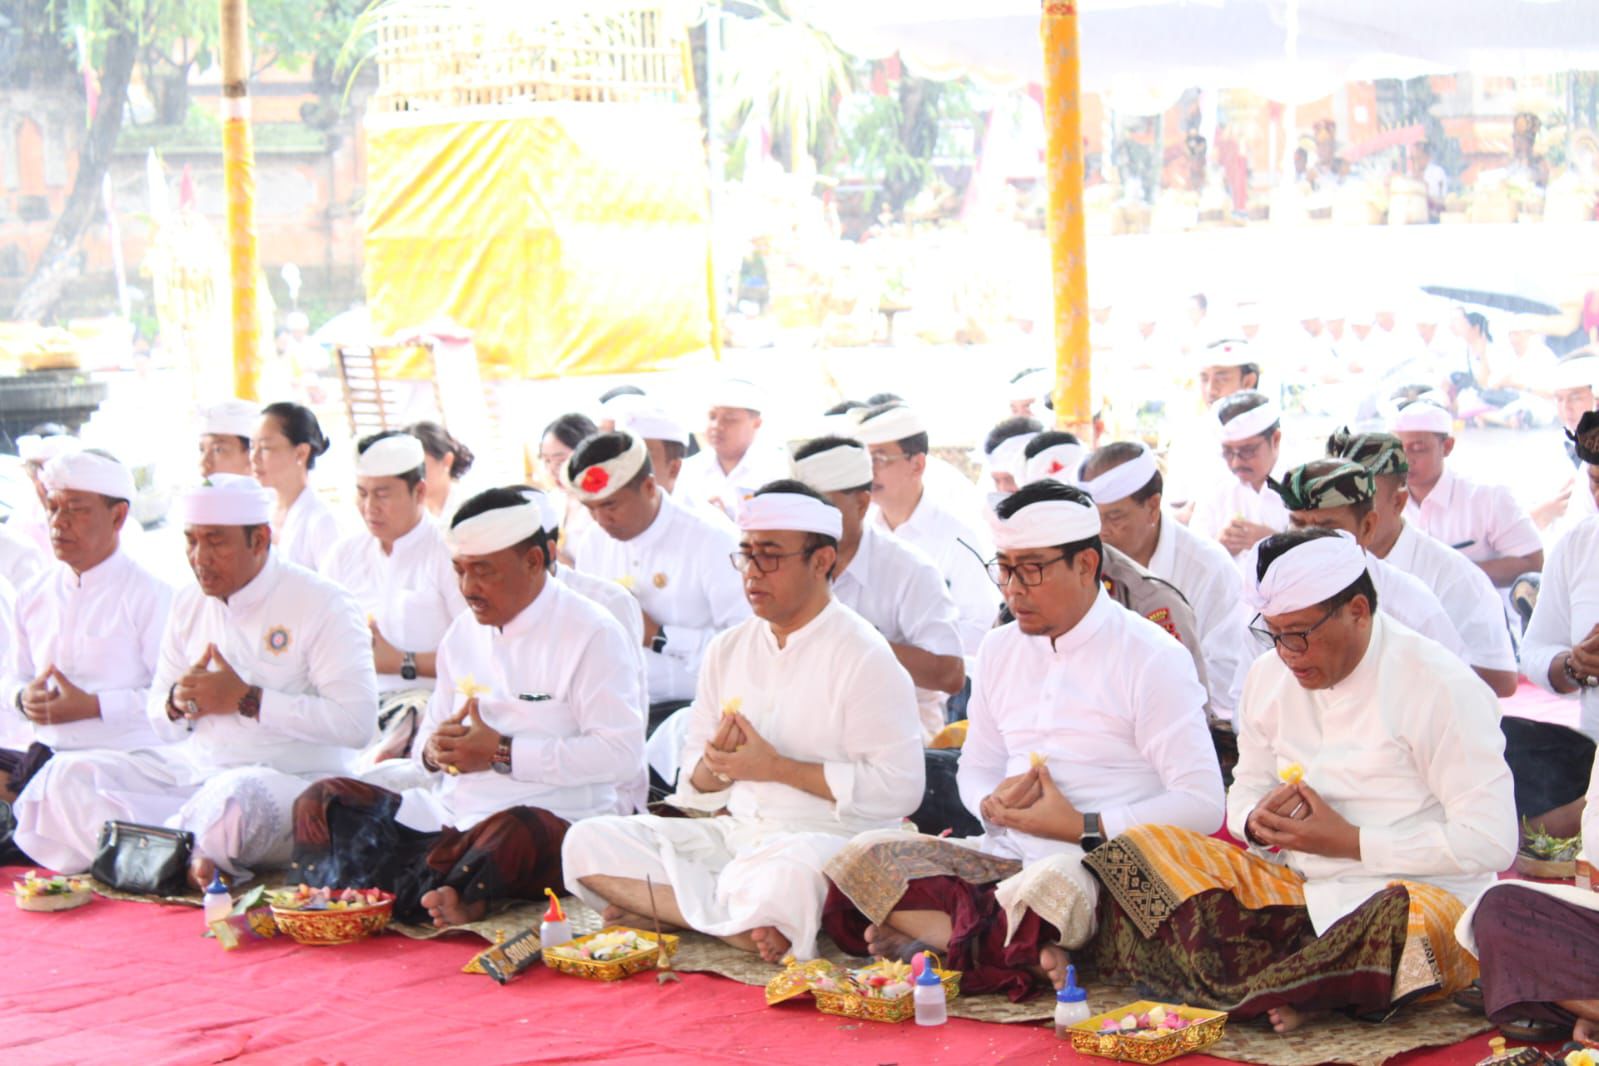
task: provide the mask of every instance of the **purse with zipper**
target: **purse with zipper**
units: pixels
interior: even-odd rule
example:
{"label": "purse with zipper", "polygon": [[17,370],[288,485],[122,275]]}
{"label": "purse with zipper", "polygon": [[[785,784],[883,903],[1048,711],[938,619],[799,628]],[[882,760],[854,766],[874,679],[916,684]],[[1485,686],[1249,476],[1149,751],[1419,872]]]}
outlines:
{"label": "purse with zipper", "polygon": [[130,893],[167,896],[183,894],[187,886],[188,869],[194,842],[193,834],[187,831],[120,821],[107,821],[102,828],[91,872],[96,879],[117,890]]}

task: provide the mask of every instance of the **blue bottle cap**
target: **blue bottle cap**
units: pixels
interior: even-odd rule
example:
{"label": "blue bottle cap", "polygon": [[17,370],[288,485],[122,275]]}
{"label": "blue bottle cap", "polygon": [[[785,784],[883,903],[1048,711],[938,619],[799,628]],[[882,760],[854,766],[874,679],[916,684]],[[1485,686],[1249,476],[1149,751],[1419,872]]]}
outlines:
{"label": "blue bottle cap", "polygon": [[941,984],[941,980],[936,971],[931,958],[928,954],[922,953],[922,968],[916,979],[916,984],[928,986]]}
{"label": "blue bottle cap", "polygon": [[227,894],[227,887],[220,881],[220,872],[216,871],[213,876],[213,880],[205,889],[206,894],[220,893]]}
{"label": "blue bottle cap", "polygon": [[1067,1003],[1086,1002],[1086,991],[1077,984],[1075,965],[1068,965],[1066,983],[1057,993],[1057,1002]]}

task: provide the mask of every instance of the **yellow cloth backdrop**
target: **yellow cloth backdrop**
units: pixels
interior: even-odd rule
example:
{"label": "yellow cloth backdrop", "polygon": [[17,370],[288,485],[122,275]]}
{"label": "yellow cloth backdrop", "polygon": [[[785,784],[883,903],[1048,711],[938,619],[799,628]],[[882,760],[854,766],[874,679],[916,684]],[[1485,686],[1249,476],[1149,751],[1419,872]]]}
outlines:
{"label": "yellow cloth backdrop", "polygon": [[[697,114],[684,105],[550,103],[376,115],[367,118],[366,286],[374,327],[385,335],[442,315],[471,329],[486,376],[539,377],[655,370],[686,354],[711,347],[713,325],[706,280],[709,256],[706,170]],[[398,358],[384,372],[418,377],[424,361]]]}

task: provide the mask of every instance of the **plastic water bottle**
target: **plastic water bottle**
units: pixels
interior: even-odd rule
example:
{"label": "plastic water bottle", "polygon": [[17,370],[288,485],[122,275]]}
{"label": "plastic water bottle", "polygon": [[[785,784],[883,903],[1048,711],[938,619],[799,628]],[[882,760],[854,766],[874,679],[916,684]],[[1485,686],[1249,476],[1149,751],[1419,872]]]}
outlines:
{"label": "plastic water bottle", "polygon": [[541,947],[545,949],[569,942],[573,939],[568,921],[552,889],[546,888],[545,891],[550,900],[549,905],[541,923],[540,932]]}
{"label": "plastic water bottle", "polygon": [[913,995],[916,1024],[920,1026],[934,1026],[944,1024],[947,1020],[947,1006],[945,989],[928,953],[923,953],[920,957],[922,961],[922,969],[915,979]]}
{"label": "plastic water bottle", "polygon": [[205,889],[203,900],[203,917],[208,930],[212,922],[224,920],[229,917],[232,911],[233,902],[226,886],[222,883],[219,872],[214,872],[213,880]]}
{"label": "plastic water bottle", "polygon": [[1057,1038],[1069,1039],[1068,1027],[1088,1019],[1091,1013],[1087,1000],[1086,991],[1077,984],[1075,966],[1068,965],[1065,985],[1057,993],[1054,1019]]}

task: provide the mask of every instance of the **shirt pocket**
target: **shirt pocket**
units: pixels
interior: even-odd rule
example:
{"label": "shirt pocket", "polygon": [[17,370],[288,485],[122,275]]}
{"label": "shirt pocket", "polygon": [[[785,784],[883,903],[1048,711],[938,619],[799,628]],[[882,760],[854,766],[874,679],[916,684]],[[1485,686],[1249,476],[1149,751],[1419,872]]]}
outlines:
{"label": "shirt pocket", "polygon": [[520,700],[488,700],[480,698],[479,713],[485,723],[502,735],[540,737],[556,739],[575,736],[580,731],[575,706],[566,699]]}

